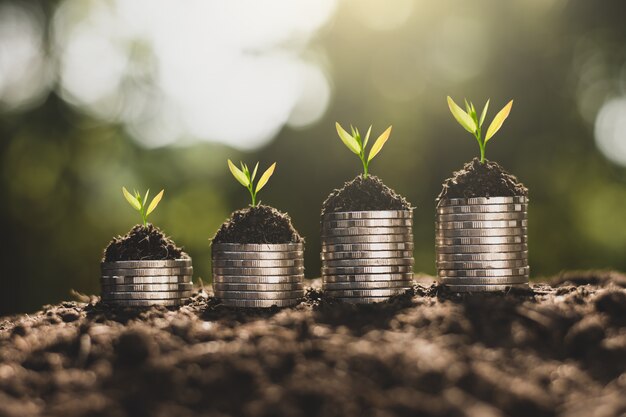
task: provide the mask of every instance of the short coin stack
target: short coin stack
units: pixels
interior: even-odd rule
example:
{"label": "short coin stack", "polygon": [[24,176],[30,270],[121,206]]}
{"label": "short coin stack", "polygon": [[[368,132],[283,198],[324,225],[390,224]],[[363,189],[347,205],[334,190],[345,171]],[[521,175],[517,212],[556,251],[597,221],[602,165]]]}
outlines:
{"label": "short coin stack", "polygon": [[192,280],[193,270],[191,257],[172,260],[137,260],[106,262],[101,262],[101,297],[103,302],[114,305],[132,307],[144,307],[153,305],[174,306],[182,305],[183,300],[191,296],[193,287]]}
{"label": "short coin stack", "polygon": [[322,280],[324,293],[345,302],[362,304],[384,301],[395,295],[401,294],[413,286],[413,253],[412,214],[410,210],[387,210],[383,211],[361,211],[326,213],[322,218]]}
{"label": "short coin stack", "polygon": [[304,271],[304,250],[303,243],[267,244],[248,244],[218,243],[212,245],[212,255],[213,285],[215,296],[220,299],[224,305],[235,307],[242,307],[259,308],[276,306],[281,307],[291,306],[300,302],[304,295],[303,287]]}
{"label": "short coin stack", "polygon": [[527,287],[529,276],[527,234],[527,214],[528,198],[520,195],[515,197],[489,197],[442,199],[438,203],[436,223],[436,250],[438,274],[441,282],[453,291],[469,292],[503,291],[513,287]]}

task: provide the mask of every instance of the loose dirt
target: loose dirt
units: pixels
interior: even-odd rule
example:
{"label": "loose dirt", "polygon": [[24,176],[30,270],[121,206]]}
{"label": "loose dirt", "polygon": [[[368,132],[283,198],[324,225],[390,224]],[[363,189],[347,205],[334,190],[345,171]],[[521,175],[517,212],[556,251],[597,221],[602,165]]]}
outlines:
{"label": "loose dirt", "polygon": [[408,210],[412,208],[410,203],[406,199],[384,184],[378,177],[369,175],[366,179],[361,174],[354,179],[345,183],[341,189],[334,190],[323,203],[322,214],[335,212],[350,211],[393,210]]}
{"label": "loose dirt", "polygon": [[304,241],[293,226],[290,217],[285,213],[283,213],[272,207],[263,205],[260,205],[236,211],[232,214],[230,219],[223,224],[218,231],[213,239],[213,243],[265,243],[276,244],[293,242],[298,243]]}
{"label": "loose dirt", "polygon": [[145,226],[139,225],[134,226],[126,235],[117,237],[112,240],[104,251],[103,261],[106,262],[132,260],[153,260],[176,259],[180,258],[183,254],[183,249],[179,247],[157,227],[149,223]]}

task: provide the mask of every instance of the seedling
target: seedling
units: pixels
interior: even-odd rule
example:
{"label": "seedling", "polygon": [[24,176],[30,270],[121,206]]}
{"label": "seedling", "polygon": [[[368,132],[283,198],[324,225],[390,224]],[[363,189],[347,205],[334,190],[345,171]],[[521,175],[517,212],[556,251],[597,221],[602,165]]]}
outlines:
{"label": "seedling", "polygon": [[367,145],[371,131],[372,126],[370,126],[363,141],[358,130],[351,126],[351,134],[342,128],[340,124],[336,121],[336,129],[339,136],[342,141],[349,150],[358,155],[362,163],[364,171],[363,177],[367,178],[370,161],[380,152],[386,142],[389,138],[391,132],[392,126],[390,126],[379,136],[370,150],[369,154],[366,159],[365,153],[365,149]]}
{"label": "seedling", "polygon": [[144,227],[148,226],[147,225],[147,218],[155,209],[161,200],[164,194],[164,190],[162,190],[155,196],[147,207],[146,206],[148,199],[150,190],[148,189],[146,193],[144,198],[142,200],[141,194],[136,190],[134,190],[134,195],[129,192],[125,187],[122,187],[123,194],[125,198],[132,207],[139,212],[142,218]]}
{"label": "seedling", "polygon": [[508,116],[512,108],[513,100],[509,101],[499,113],[495,116],[488,129],[483,140],[481,129],[486,116],[490,100],[487,100],[479,119],[473,103],[465,101],[466,112],[454,102],[449,95],[447,98],[448,105],[452,114],[459,124],[469,132],[473,134],[477,140],[480,148],[480,153],[481,157],[480,162],[484,164],[485,158],[485,150],[487,142],[497,133]]}
{"label": "seedling", "polygon": [[256,176],[259,164],[258,161],[254,169],[251,173],[248,167],[245,163],[241,162],[241,170],[229,159],[228,164],[230,171],[237,181],[246,188],[247,188],[250,194],[252,203],[251,202],[252,207],[257,205],[256,196],[259,191],[265,186],[274,172],[276,165],[275,161],[261,176],[255,187],[253,182]]}

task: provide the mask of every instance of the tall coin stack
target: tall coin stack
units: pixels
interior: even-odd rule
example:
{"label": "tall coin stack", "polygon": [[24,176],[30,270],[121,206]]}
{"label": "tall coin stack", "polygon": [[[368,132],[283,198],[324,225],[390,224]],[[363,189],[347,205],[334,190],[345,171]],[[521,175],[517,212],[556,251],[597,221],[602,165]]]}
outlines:
{"label": "tall coin stack", "polygon": [[120,306],[135,307],[144,307],[153,305],[172,306],[178,306],[182,304],[183,300],[191,296],[193,287],[192,280],[193,270],[191,258],[187,257],[181,259],[169,260],[137,260],[106,262],[101,262],[101,297],[103,302]]}
{"label": "tall coin stack", "polygon": [[242,244],[220,243],[212,245],[213,288],[216,297],[221,299],[224,305],[236,307],[285,307],[297,304],[304,296],[303,286],[304,272],[304,250],[303,243],[267,244]]}
{"label": "tall coin stack", "polygon": [[515,197],[465,198],[441,199],[438,204],[436,223],[436,250],[438,275],[441,282],[454,292],[475,292],[502,291],[512,287],[527,287],[529,278],[527,235],[527,216],[528,198],[520,195]]}
{"label": "tall coin stack", "polygon": [[326,294],[346,302],[362,304],[384,301],[395,295],[401,294],[413,286],[413,253],[412,214],[410,210],[386,211],[361,211],[326,213],[322,218],[322,277],[323,289]]}

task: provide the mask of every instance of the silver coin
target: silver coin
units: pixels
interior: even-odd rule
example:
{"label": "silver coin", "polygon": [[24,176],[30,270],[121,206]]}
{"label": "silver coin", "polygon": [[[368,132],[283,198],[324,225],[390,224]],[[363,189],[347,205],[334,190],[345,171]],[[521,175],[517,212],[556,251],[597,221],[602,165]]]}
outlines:
{"label": "silver coin", "polygon": [[527,220],[496,220],[492,221],[473,221],[451,222],[445,222],[441,221],[436,223],[436,228],[440,230],[447,229],[482,229],[505,228],[512,228],[527,227]]}
{"label": "silver coin", "polygon": [[393,273],[389,274],[362,274],[340,275],[330,275],[321,277],[324,283],[348,283],[371,282],[407,281],[413,281],[413,273]]}
{"label": "silver coin", "polygon": [[451,245],[474,245],[497,244],[510,244],[527,243],[527,235],[517,235],[515,236],[497,236],[475,237],[440,238],[436,238],[436,245],[450,246]]}
{"label": "silver coin", "polygon": [[528,259],[518,259],[516,260],[506,260],[496,261],[492,260],[488,261],[477,261],[473,262],[461,261],[457,262],[439,261],[437,263],[437,268],[446,270],[451,269],[463,270],[470,269],[490,269],[513,268],[523,267],[528,266]]}
{"label": "silver coin", "polygon": [[464,245],[442,246],[437,246],[436,249],[437,254],[484,253],[510,252],[521,251],[528,251],[528,245],[524,243],[525,244],[496,245]]}
{"label": "silver coin", "polygon": [[486,277],[464,278],[444,277],[440,278],[440,283],[448,285],[502,285],[519,284],[528,283],[528,277],[521,275],[515,276],[493,277]]}
{"label": "silver coin", "polygon": [[268,276],[235,276],[213,275],[213,283],[228,283],[273,284],[302,283],[304,278],[304,274],[300,274],[298,275]]}
{"label": "silver coin", "polygon": [[354,297],[388,297],[398,295],[404,293],[411,288],[409,287],[404,288],[401,287],[397,288],[376,289],[354,290],[325,290],[324,294],[328,296],[345,298]]}
{"label": "silver coin", "polygon": [[211,247],[213,252],[260,252],[264,251],[277,252],[284,252],[303,251],[304,247],[303,243],[292,243],[272,244],[266,243],[258,244],[246,243],[248,244],[228,243],[214,243]]}
{"label": "silver coin", "polygon": [[454,261],[501,261],[506,260],[527,259],[528,255],[528,251],[518,251],[514,252],[478,253],[462,254],[464,253],[459,254],[455,253],[451,254],[437,254],[437,261],[451,262]]}
{"label": "silver coin", "polygon": [[521,228],[504,228],[482,229],[439,229],[435,231],[437,239],[438,238],[474,237],[486,237],[509,236],[527,236],[527,230],[526,226]]}
{"label": "silver coin", "polygon": [[384,258],[362,259],[352,259],[330,260],[324,260],[321,264],[325,267],[346,267],[369,266],[381,266],[410,265],[414,265],[414,259],[411,257],[407,258]]}
{"label": "silver coin", "polygon": [[528,284],[511,284],[507,285],[445,285],[448,290],[456,292],[493,292],[508,291],[513,288],[529,288]]}
{"label": "silver coin", "polygon": [[213,275],[218,275],[251,276],[269,276],[292,275],[297,275],[304,272],[304,267],[278,267],[256,268],[249,268],[243,267],[229,268],[213,267]]}
{"label": "silver coin", "polygon": [[213,284],[214,290],[221,291],[284,291],[303,290],[303,282],[291,283],[270,284],[248,283],[216,283]]}
{"label": "silver coin", "polygon": [[292,299],[270,300],[256,300],[234,299],[222,299],[221,301],[223,305],[231,307],[248,308],[259,308],[282,307],[288,307],[296,305],[300,303],[300,299]]}
{"label": "silver coin", "polygon": [[486,221],[509,220],[527,220],[527,212],[501,212],[499,213],[476,213],[454,214],[441,214],[437,215],[437,221],[442,222],[453,222],[476,221]]}
{"label": "silver coin", "polygon": [[321,237],[332,237],[355,236],[385,235],[412,235],[412,228],[409,226],[403,226],[401,227],[373,227],[369,228],[365,227],[361,227],[327,228],[329,229],[323,228],[321,232]]}
{"label": "silver coin", "polygon": [[162,267],[164,268],[142,268],[110,269],[102,269],[102,275],[111,276],[130,276],[134,277],[143,276],[165,276],[188,275],[193,275],[193,267],[188,267],[168,268]]}
{"label": "silver coin", "polygon": [[327,213],[322,216],[322,220],[337,220],[360,219],[384,219],[407,218],[412,218],[412,210],[384,210],[382,211],[357,211],[341,212]]}
{"label": "silver coin", "polygon": [[225,291],[214,289],[215,296],[223,300],[226,299],[237,299],[260,300],[271,300],[294,299],[298,299],[303,298],[304,294],[303,290],[281,291]]}
{"label": "silver coin", "polygon": [[192,283],[182,283],[178,284],[123,284],[105,285],[103,284],[101,288],[103,293],[108,292],[148,292],[171,291],[190,291],[194,288]]}
{"label": "silver coin", "polygon": [[529,201],[528,197],[522,196],[515,196],[511,197],[484,197],[462,198],[446,198],[439,200],[438,207],[460,205],[477,205],[500,204],[505,204],[526,203]]}
{"label": "silver coin", "polygon": [[105,303],[122,307],[145,307],[156,306],[166,306],[170,307],[179,306],[183,304],[183,299],[168,299],[166,300],[101,300]]}
{"label": "silver coin", "polygon": [[213,251],[212,258],[214,259],[259,260],[276,260],[299,259],[303,258],[305,252],[301,251],[281,251],[281,252],[265,251]]}
{"label": "silver coin", "polygon": [[322,229],[346,228],[363,227],[369,228],[376,227],[403,227],[412,226],[412,219],[355,219],[353,220],[326,220],[322,222]]}
{"label": "silver coin", "polygon": [[300,259],[269,260],[245,260],[223,259],[214,259],[212,262],[213,266],[217,267],[230,268],[240,267],[253,268],[298,267],[304,266],[304,259],[300,258]]}
{"label": "silver coin", "polygon": [[397,288],[409,288],[413,286],[413,281],[401,280],[403,281],[373,281],[351,282],[323,282],[322,288],[325,290],[343,290],[350,289],[354,290],[363,289],[374,289]]}
{"label": "silver coin", "polygon": [[149,292],[123,292],[107,292],[102,294],[102,300],[159,300],[174,299],[187,298],[192,295],[192,291],[171,291]]}
{"label": "silver coin", "polygon": [[399,234],[397,235],[370,235],[354,236],[332,237],[322,237],[322,245],[327,246],[331,245],[344,244],[367,243],[413,243],[413,235],[411,234],[403,235]]}
{"label": "silver coin", "polygon": [[488,205],[463,205],[439,207],[436,212],[439,214],[451,214],[474,213],[486,213],[509,212],[523,212],[528,210],[528,204],[490,204]]}
{"label": "silver coin", "polygon": [[378,259],[401,258],[408,258],[413,256],[413,251],[408,251],[399,250],[397,251],[363,251],[341,252],[321,252],[321,259],[324,261],[339,260],[350,259]]}
{"label": "silver coin", "polygon": [[352,304],[372,304],[384,302],[388,301],[391,298],[387,296],[388,297],[350,297],[346,298],[338,297],[334,297],[335,300],[341,301],[345,303]]}
{"label": "silver coin", "polygon": [[163,276],[144,276],[140,277],[124,276],[113,276],[103,275],[100,280],[102,285],[133,284],[171,284],[191,282],[193,278],[189,275]]}
{"label": "silver coin", "polygon": [[442,278],[445,277],[456,277],[460,278],[467,277],[500,277],[517,276],[521,275],[528,276],[529,272],[529,267],[520,267],[522,268],[502,269],[491,269],[459,270],[446,270],[442,269],[438,270],[438,276]]}
{"label": "silver coin", "polygon": [[188,267],[192,266],[192,262],[191,258],[180,258],[182,259],[168,260],[134,260],[124,261],[102,262],[100,267],[104,270],[116,269],[143,268],[141,269],[150,268],[163,268],[184,267]]}
{"label": "silver coin", "polygon": [[398,266],[383,266],[361,267],[322,267],[322,275],[326,276],[331,275],[340,275],[363,274],[374,274],[397,273],[405,273],[412,272],[412,266]]}
{"label": "silver coin", "polygon": [[412,251],[415,245],[411,242],[399,242],[377,243],[368,243],[346,244],[325,244],[323,241],[322,248],[322,254],[331,253],[354,253],[366,251]]}

